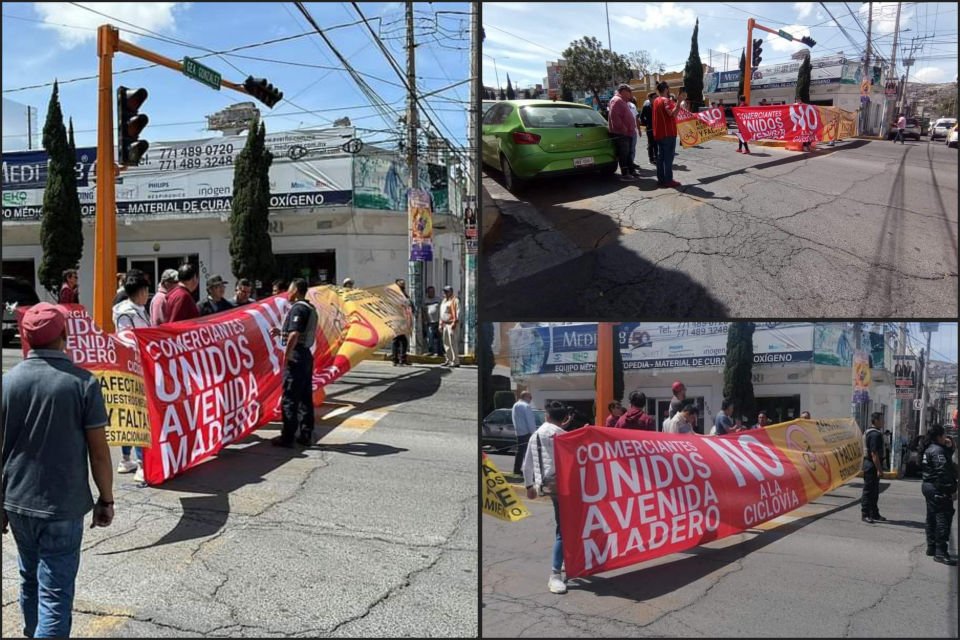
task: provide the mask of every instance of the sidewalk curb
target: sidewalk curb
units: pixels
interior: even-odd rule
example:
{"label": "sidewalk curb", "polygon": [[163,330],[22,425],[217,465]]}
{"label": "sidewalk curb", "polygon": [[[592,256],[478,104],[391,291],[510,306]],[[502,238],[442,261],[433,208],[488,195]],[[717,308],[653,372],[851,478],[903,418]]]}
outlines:
{"label": "sidewalk curb", "polygon": [[[407,358],[410,363],[421,364],[433,364],[438,365],[444,363],[444,357],[425,355],[408,354]],[[463,355],[459,357],[460,365],[473,365],[477,364],[475,355]],[[369,359],[383,361],[392,361],[392,354],[388,352],[378,352]]]}

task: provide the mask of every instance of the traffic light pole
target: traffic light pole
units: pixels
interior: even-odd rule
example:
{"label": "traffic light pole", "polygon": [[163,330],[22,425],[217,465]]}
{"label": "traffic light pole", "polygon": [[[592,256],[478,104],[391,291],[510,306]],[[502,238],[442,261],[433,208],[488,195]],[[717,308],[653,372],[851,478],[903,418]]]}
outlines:
{"label": "traffic light pole", "polygon": [[[752,78],[753,36],[753,30],[756,29],[767,32],[790,41],[796,40],[792,35],[781,30],[775,30],[764,26],[757,23],[752,17],[747,20],[748,34],[745,61],[744,93],[746,104],[750,106],[750,82]],[[804,37],[799,40],[804,45],[811,47],[815,45],[814,41],[808,37]]]}
{"label": "traffic light pole", "polygon": [[[101,25],[98,29],[99,82],[98,89],[98,123],[96,172],[97,176],[93,300],[93,320],[104,331],[113,333],[112,304],[115,293],[117,258],[116,223],[116,197],[115,184],[118,171],[114,156],[114,137],[112,64],[114,53],[125,53],[183,73],[183,64],[119,39],[119,30],[111,25]],[[250,95],[245,86],[221,79],[220,86]]]}

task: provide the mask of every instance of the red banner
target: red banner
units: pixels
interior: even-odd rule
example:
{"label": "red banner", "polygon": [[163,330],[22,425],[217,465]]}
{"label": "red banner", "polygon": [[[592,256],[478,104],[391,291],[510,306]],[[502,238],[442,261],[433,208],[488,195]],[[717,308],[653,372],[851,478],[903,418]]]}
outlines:
{"label": "red banner", "polygon": [[[67,318],[67,336],[65,351],[68,358],[77,365],[97,375],[105,402],[109,421],[106,430],[106,439],[110,446],[125,445],[150,446],[150,428],[144,391],[141,360],[131,333],[125,330],[119,334],[105,334],[93,321],[83,306],[78,304],[59,305]],[[21,329],[20,337],[24,358],[30,349],[30,344]],[[18,307],[16,311],[19,329],[23,315],[29,307]]]}
{"label": "red banner", "polygon": [[[279,419],[284,351],[279,337],[270,337],[270,328],[280,327],[290,304],[284,294],[202,318],[112,334],[102,333],[81,305],[65,305],[68,315],[67,355],[78,365],[99,374],[110,421],[107,431],[109,444],[133,444],[144,446],[144,475],[148,484],[159,484],[215,455],[227,444],[244,437],[265,424]],[[315,341],[312,348],[314,405],[323,403],[324,387],[344,375],[376,349],[390,343],[396,334],[409,333],[413,321],[409,301],[395,284],[365,289],[344,290],[329,286],[309,288],[307,298],[319,312]],[[18,319],[26,309],[18,309]]]}
{"label": "red banner", "polygon": [[616,569],[701,545],[748,529],[793,510],[854,476],[859,468],[861,452],[858,429],[851,419],[817,422],[800,420],[742,433],[710,437],[591,427],[556,436],[555,443],[561,533],[567,577],[572,578]]}
{"label": "red banner", "polygon": [[819,140],[824,126],[824,119],[818,106],[805,104],[791,104],[759,107],[733,107],[732,111],[737,122],[739,133],[747,143],[752,140],[781,140],[791,142],[813,142]]}

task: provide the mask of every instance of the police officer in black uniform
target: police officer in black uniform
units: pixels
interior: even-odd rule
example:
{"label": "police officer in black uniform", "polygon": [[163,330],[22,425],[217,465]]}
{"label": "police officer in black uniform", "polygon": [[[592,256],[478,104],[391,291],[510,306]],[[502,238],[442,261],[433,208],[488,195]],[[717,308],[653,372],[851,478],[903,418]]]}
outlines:
{"label": "police officer in black uniform", "polygon": [[271,335],[281,335],[285,350],[285,368],[283,374],[283,388],[282,405],[283,425],[281,435],[271,440],[274,445],[289,448],[293,446],[294,435],[300,430],[295,442],[304,446],[311,446],[314,421],[314,412],[312,398],[312,368],[313,360],[310,349],[314,342],[318,318],[316,309],[306,299],[307,281],[297,277],[291,283],[287,293],[292,304],[284,320],[282,330],[275,327],[271,331]]}
{"label": "police officer in black uniform", "polygon": [[863,486],[861,502],[862,521],[872,524],[877,521],[886,521],[885,517],[881,516],[878,509],[879,487],[879,481],[881,470],[881,459],[883,455],[883,414],[874,411],[871,415],[871,426],[864,432],[863,441]]}
{"label": "police officer in black uniform", "polygon": [[953,500],[958,488],[957,471],[952,460],[954,451],[951,440],[945,437],[943,425],[932,425],[927,432],[927,446],[922,455],[922,492],[926,500],[927,511],[926,526],[927,556],[934,556],[934,561],[952,566],[957,564],[956,559],[950,558],[948,551],[948,544],[954,512]]}

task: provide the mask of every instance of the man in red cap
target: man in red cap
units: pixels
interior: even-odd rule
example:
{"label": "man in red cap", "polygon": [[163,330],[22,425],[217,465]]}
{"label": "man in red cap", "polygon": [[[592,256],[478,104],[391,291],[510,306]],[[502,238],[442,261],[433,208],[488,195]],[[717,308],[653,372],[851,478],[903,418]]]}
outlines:
{"label": "man in red cap", "polygon": [[[64,352],[67,337],[66,320],[59,306],[41,302],[25,311],[21,329],[31,348],[26,358],[4,375],[2,392],[3,534],[11,527],[18,551],[21,581],[20,603],[26,637],[68,637],[71,629],[75,583],[79,565],[84,517],[93,508],[92,526],[109,526],[113,518],[113,504],[111,458],[105,435],[108,418],[97,376],[73,364]],[[94,503],[89,484],[88,457],[99,492],[99,500]]]}
{"label": "man in red cap", "polygon": [[686,397],[686,389],[682,382],[678,381],[675,381],[672,386],[673,396],[669,408],[668,418],[672,418],[680,409]]}

